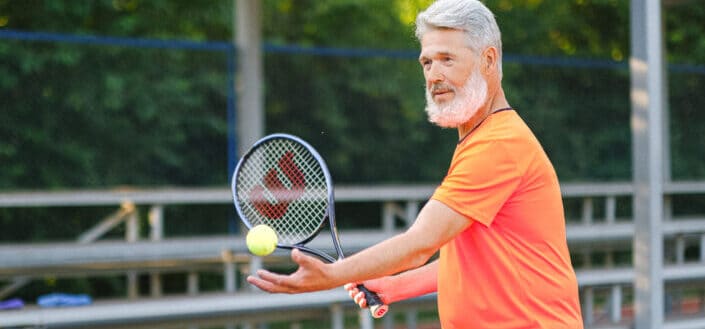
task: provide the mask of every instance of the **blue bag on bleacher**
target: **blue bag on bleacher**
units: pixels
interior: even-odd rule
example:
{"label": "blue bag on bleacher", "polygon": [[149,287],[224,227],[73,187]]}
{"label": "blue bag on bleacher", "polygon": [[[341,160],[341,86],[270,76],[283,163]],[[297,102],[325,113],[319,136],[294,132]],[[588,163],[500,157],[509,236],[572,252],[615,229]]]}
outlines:
{"label": "blue bag on bleacher", "polygon": [[90,296],[83,294],[73,294],[55,293],[39,296],[36,303],[42,307],[54,307],[75,306],[79,306],[88,305],[92,303],[92,299]]}

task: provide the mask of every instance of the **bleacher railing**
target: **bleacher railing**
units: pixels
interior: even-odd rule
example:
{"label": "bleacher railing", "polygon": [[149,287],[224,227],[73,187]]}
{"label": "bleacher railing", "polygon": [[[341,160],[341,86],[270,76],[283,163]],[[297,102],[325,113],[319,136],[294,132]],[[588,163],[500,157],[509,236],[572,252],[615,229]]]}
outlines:
{"label": "bleacher railing", "polygon": [[[242,281],[243,276],[263,266],[281,266],[288,263],[286,252],[278,252],[266,258],[250,257],[241,234],[174,238],[164,238],[164,207],[175,205],[228,204],[232,202],[229,188],[169,188],[171,189],[95,190],[0,193],[0,208],[114,206],[118,209],[88,231],[81,234],[76,242],[0,245],[0,280],[10,281],[0,292],[8,295],[29,281],[50,274],[61,276],[94,276],[119,273],[127,275],[127,299],[120,302],[98,302],[88,307],[69,310],[29,308],[23,310],[2,312],[0,327],[43,325],[65,326],[128,323],[160,320],[181,321],[208,318],[218,315],[234,321],[253,323],[272,321],[283,311],[297,310],[298,314],[322,314],[314,311],[323,308],[329,310],[332,328],[342,328],[344,314],[354,309],[342,289],[303,296],[266,295],[254,292]],[[570,183],[561,185],[567,213],[567,237],[579,281],[584,320],[587,328],[628,328],[632,321],[633,309],[632,302],[634,274],[631,264],[632,237],[634,232],[633,220],[618,211],[631,202],[632,184],[625,182],[610,183]],[[665,210],[662,229],[665,249],[663,279],[666,287],[665,328],[701,328],[705,325],[705,214],[682,216],[673,211],[671,199],[681,196],[701,196],[705,194],[705,181],[665,183]],[[415,218],[421,206],[433,192],[434,185],[383,185],[379,186],[338,186],[335,191],[337,203],[362,203],[375,202],[381,204],[378,227],[340,230],[345,250],[352,253],[404,230]],[[161,275],[174,272],[187,273],[187,292],[182,296],[162,296]],[[406,326],[415,326],[418,309],[433,310],[434,294],[400,305],[406,311]],[[224,292],[199,292],[199,274],[203,271],[222,272]],[[136,285],[139,273],[150,275],[150,297],[147,301],[139,295]],[[124,241],[100,240],[101,235],[118,225],[126,225]],[[140,235],[139,210],[147,208],[148,234]],[[325,249],[329,243],[324,240],[313,240],[316,247]],[[371,328],[371,319],[360,319],[362,328]],[[139,306],[140,312],[121,312],[123,308]],[[384,325],[394,327],[392,316]],[[180,302],[191,306],[179,309]]]}

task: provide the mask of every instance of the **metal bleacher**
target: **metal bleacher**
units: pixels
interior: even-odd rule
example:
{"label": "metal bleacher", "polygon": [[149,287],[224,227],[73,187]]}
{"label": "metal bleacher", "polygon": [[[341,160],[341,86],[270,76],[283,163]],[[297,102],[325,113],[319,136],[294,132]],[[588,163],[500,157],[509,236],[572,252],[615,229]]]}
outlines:
{"label": "metal bleacher", "polygon": [[[288,265],[287,253],[278,251],[268,258],[251,257],[247,252],[242,235],[199,236],[176,238],[164,237],[164,208],[176,205],[231,204],[231,196],[228,188],[206,188],[180,189],[171,188],[0,193],[0,208],[115,206],[116,210],[87,232],[82,232],[75,242],[0,244],[0,301],[31,281],[49,275],[61,277],[89,277],[105,275],[126,275],[126,297],[118,300],[97,300],[91,305],[72,308],[40,308],[31,304],[20,310],[0,311],[0,328],[73,328],[77,327],[110,328],[152,328],[156,322],[159,328],[199,328],[213,323],[250,328],[258,324],[280,320],[291,321],[291,328],[299,328],[296,321],[310,319],[330,321],[330,328],[345,328],[344,317],[357,310],[342,289],[299,295],[271,295],[253,291],[241,278],[257,268]],[[630,203],[634,185],[628,182],[570,183],[561,185],[568,219],[567,235],[579,282],[586,328],[629,328],[632,320],[632,298],[635,273],[629,260],[635,228],[631,218],[622,218],[622,203]],[[664,328],[704,328],[705,321],[705,214],[681,215],[673,209],[671,200],[683,196],[705,196],[705,181],[670,182],[664,185],[664,213],[662,229],[665,249],[663,278],[668,296]],[[379,227],[340,230],[344,250],[351,253],[380,241],[404,229],[413,221],[420,207],[435,189],[433,185],[384,185],[380,186],[340,186],[335,189],[337,203],[380,203]],[[392,305],[393,314],[402,314],[407,328],[417,328],[419,311],[435,312],[435,294]],[[163,295],[161,277],[168,273],[186,273],[186,292],[178,295]],[[206,271],[221,273],[224,282],[222,291],[199,291],[199,276]],[[119,225],[125,225],[125,240],[100,239],[104,234]],[[137,286],[137,276],[149,275],[149,296],[140,295]],[[149,232],[140,235],[139,209],[147,209]],[[358,320],[361,328],[373,328],[373,322],[365,312],[359,312]],[[329,236],[320,236],[311,243],[317,248],[330,249]],[[395,328],[395,315],[379,322],[386,328]],[[686,249],[699,251],[697,259],[686,256]]]}

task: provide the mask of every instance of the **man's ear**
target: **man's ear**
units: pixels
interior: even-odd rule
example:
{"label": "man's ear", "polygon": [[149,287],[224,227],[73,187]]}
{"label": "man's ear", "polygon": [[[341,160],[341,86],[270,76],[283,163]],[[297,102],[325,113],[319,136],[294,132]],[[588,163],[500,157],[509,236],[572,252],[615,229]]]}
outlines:
{"label": "man's ear", "polygon": [[498,52],[495,47],[490,46],[485,49],[482,53],[481,58],[482,56],[482,73],[487,76],[497,72],[497,66]]}

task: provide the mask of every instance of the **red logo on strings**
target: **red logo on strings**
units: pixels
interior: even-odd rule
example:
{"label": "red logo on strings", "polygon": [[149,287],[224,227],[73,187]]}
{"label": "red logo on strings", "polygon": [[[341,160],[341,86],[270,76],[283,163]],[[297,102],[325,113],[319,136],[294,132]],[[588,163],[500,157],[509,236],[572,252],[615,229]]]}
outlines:
{"label": "red logo on strings", "polygon": [[[279,177],[277,169],[273,168],[268,171],[263,180],[264,186],[258,185],[253,188],[250,193],[250,198],[256,210],[262,215],[272,220],[281,218],[286,213],[291,202],[299,199],[304,192],[305,184],[305,178],[303,173],[299,167],[293,162],[294,152],[288,151],[278,160],[278,166],[281,172],[286,176],[290,183],[290,187],[286,187]],[[265,188],[274,196],[274,203],[265,197]]]}

